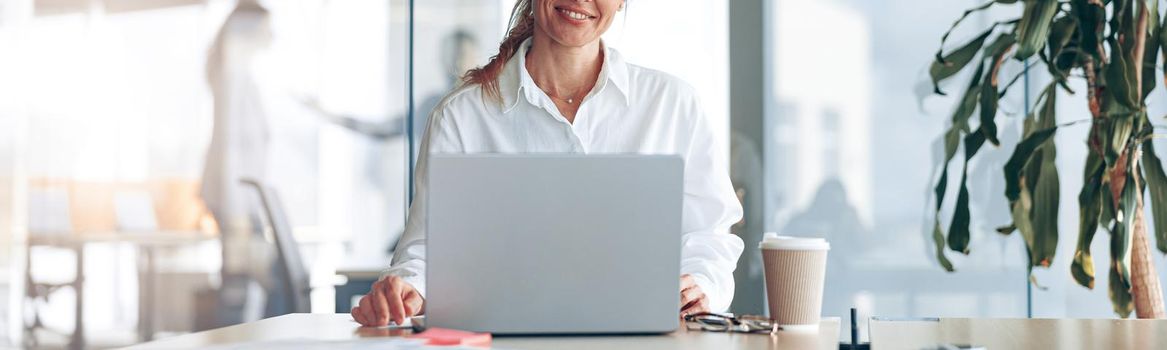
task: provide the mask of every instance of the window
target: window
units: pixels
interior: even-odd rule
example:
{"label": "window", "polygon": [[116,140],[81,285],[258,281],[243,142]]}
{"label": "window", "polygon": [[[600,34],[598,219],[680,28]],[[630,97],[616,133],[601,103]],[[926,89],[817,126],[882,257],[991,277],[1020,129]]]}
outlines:
{"label": "window", "polygon": [[[35,215],[39,187],[81,183],[103,186],[176,181],[191,186],[191,198],[196,198],[214,128],[214,104],[207,80],[208,51],[236,1],[17,1],[0,1],[0,51],[12,54],[0,55],[0,116],[0,231],[4,267],[21,254],[8,254],[24,242],[26,217]],[[261,161],[266,180],[279,194],[312,272],[331,277],[339,266],[358,265],[382,268],[389,262],[389,250],[404,226],[408,138],[380,137],[375,132],[392,128],[393,118],[407,111],[407,48],[408,0],[302,1],[261,1],[269,13],[271,40],[250,63],[226,68],[245,70],[257,89],[248,99],[262,105],[259,116],[266,141]],[[134,249],[113,244],[87,246],[87,299],[117,302],[87,303],[84,320],[90,334],[133,337],[137,306]],[[218,244],[160,256],[162,272],[194,277],[189,290],[211,287],[219,270]],[[72,330],[72,300],[67,291],[41,310],[48,327],[66,332]],[[177,317],[162,319],[159,330],[190,330],[192,293],[181,293],[173,302]],[[35,274],[52,279],[72,276],[72,264],[48,264],[61,254],[33,251]],[[5,332],[21,330],[19,297],[5,299]],[[313,294],[314,305],[331,312],[332,295],[327,291]],[[84,225],[73,211],[72,230]],[[14,271],[3,283],[23,279]],[[21,294],[4,286],[1,295]]]}
{"label": "window", "polygon": [[[932,188],[936,174],[939,140],[954,98],[931,96],[921,101],[915,92],[939,43],[940,36],[972,1],[963,1],[958,4],[929,1],[872,2],[845,0],[780,0],[767,3],[768,38],[767,81],[770,103],[765,115],[765,230],[787,235],[825,237],[831,242],[823,314],[847,318],[850,307],[858,307],[861,316],[922,317],[1025,317],[1027,304],[1025,258],[1020,239],[994,233],[1005,205],[996,201],[999,191],[988,189],[1002,181],[975,181],[973,204],[974,231],[971,256],[949,253],[958,272],[946,274],[935,260],[931,232]],[[995,179],[1000,170],[999,157],[1008,157],[1007,150],[996,150],[974,159],[970,178]],[[996,17],[971,18],[966,25],[973,28]],[[943,227],[952,213],[946,202]],[[1012,110],[1022,112],[1022,102]]]}
{"label": "window", "polygon": [[[970,256],[946,252],[958,271],[946,274],[936,261],[931,234],[935,204],[932,191],[942,158],[942,134],[957,97],[932,95],[926,72],[943,34],[963,12],[984,2],[939,3],[931,1],[870,2],[850,0],[780,0],[767,3],[766,101],[764,142],[765,230],[790,235],[827,237],[832,244],[828,266],[824,315],[846,317],[850,307],[858,307],[861,317],[1114,317],[1105,287],[1090,290],[1077,285],[1068,273],[1077,233],[1077,194],[1086,149],[1083,143],[1088,126],[1060,130],[1056,137],[1061,184],[1058,254],[1051,268],[1034,270],[1035,285],[1028,278],[1025,249],[1020,237],[997,234],[994,229],[1010,222],[1001,171],[1020,135],[1022,117],[1050,78],[1043,68],[1024,73],[1022,62],[1010,60],[1002,67],[1002,76],[1022,75],[1025,79],[1003,102],[998,115],[1003,147],[983,149],[970,163],[969,176],[972,239]],[[989,11],[974,14],[953,32],[948,48],[955,47],[995,21],[1017,17],[1021,5],[998,5]],[[1089,119],[1081,97],[1060,93],[1058,122]],[[947,228],[953,210],[951,198],[956,186],[950,178],[949,196],[940,211],[941,227]],[[1151,115],[1163,114],[1163,88],[1151,96]],[[1108,242],[1101,233],[1093,242],[1094,250],[1105,252]],[[963,72],[947,90],[958,89],[972,74]],[[1076,80],[1071,89],[1085,89],[1084,83]],[[1095,257],[1097,266],[1106,266],[1102,255]],[[948,170],[959,171],[959,163]]]}

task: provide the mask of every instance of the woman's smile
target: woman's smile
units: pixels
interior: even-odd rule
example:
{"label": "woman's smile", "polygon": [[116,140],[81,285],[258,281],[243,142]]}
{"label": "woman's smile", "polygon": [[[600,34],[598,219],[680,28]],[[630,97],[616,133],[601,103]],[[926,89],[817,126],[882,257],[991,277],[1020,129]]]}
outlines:
{"label": "woman's smile", "polygon": [[553,43],[545,43],[577,48],[586,46],[590,49],[599,50],[598,44],[601,36],[610,26],[615,14],[620,11],[624,0],[531,0],[533,8],[532,15],[538,23],[534,26],[543,34],[547,34],[545,39],[552,39]]}
{"label": "woman's smile", "polygon": [[582,22],[591,20],[596,18],[596,16],[592,15],[585,11],[581,9],[572,9],[564,7],[558,6],[554,8],[558,14],[563,18],[573,21]]}

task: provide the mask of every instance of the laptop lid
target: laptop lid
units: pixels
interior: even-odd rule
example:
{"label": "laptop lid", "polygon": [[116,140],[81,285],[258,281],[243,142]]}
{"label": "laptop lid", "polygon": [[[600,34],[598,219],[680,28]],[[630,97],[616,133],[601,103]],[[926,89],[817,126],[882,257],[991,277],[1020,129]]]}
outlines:
{"label": "laptop lid", "polygon": [[641,333],[669,332],[678,328],[680,251],[683,180],[683,160],[677,156],[637,155],[436,155],[430,158],[428,215],[426,323],[430,326],[500,334]]}

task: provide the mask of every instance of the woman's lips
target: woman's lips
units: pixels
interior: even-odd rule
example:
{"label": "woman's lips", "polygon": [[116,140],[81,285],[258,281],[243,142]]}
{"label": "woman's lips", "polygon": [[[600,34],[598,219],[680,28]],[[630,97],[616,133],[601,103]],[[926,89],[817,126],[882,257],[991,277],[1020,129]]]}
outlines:
{"label": "woman's lips", "polygon": [[556,7],[555,9],[558,13],[567,18],[573,20],[580,21],[584,21],[596,18],[583,12],[577,10],[573,10],[561,7]]}

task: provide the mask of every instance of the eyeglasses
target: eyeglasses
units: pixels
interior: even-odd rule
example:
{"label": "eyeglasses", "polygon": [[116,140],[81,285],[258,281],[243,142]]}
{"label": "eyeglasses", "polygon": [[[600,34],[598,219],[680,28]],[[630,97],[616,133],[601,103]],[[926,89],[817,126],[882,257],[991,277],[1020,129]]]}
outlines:
{"label": "eyeglasses", "polygon": [[730,314],[722,314],[707,312],[702,312],[683,316],[688,330],[697,330],[717,332],[760,333],[775,333],[782,328],[773,320],[758,316],[747,315],[737,316]]}

